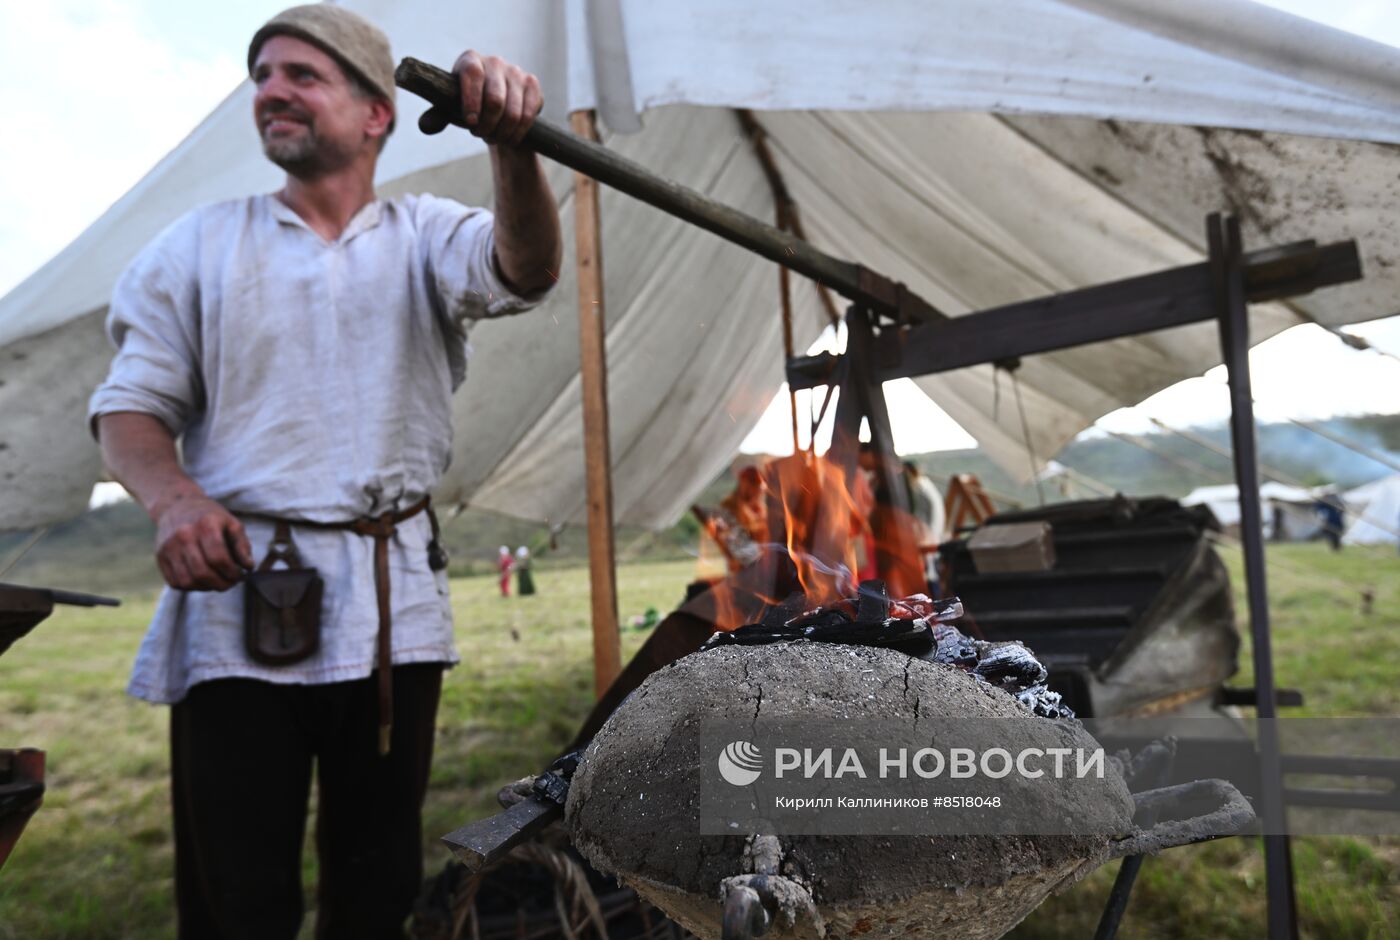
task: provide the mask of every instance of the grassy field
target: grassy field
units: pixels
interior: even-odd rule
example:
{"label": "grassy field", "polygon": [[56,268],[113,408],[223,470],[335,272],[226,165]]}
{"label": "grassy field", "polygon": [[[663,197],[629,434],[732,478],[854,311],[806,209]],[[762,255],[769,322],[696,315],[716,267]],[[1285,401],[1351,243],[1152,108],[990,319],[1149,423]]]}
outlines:
{"label": "grassy field", "polygon": [[[61,610],[0,660],[0,744],[42,746],[49,754],[49,795],[0,877],[0,938],[161,938],[173,933],[165,711],[126,698],[121,689],[154,598],[131,596],[119,610]],[[448,675],[439,724],[438,751],[426,813],[428,868],[435,872],[447,858],[435,837],[491,810],[500,784],[538,768],[573,734],[592,697],[586,570],[538,571],[541,594],[531,598],[500,599],[490,578],[461,578],[453,584],[462,664]],[[1308,715],[1400,714],[1400,558],[1384,550],[1331,553],[1316,545],[1272,548],[1270,572],[1278,682],[1305,691]],[[1259,937],[1263,930],[1263,866],[1257,840],[1233,839],[1165,853],[1145,865],[1120,936],[1127,938]],[[1320,938],[1384,938],[1400,933],[1400,839],[1296,839],[1295,858],[1303,933]],[[1022,938],[1080,938],[1091,935],[1117,866],[1111,865],[1042,907],[1013,935]],[[626,566],[619,571],[622,616],[674,608],[693,569],[688,562]],[[624,629],[624,656],[635,650],[645,635]],[[1360,614],[1361,591],[1376,592],[1371,615]],[[307,856],[307,884],[314,884],[315,862]],[[1239,560],[1226,553],[1238,586]]]}

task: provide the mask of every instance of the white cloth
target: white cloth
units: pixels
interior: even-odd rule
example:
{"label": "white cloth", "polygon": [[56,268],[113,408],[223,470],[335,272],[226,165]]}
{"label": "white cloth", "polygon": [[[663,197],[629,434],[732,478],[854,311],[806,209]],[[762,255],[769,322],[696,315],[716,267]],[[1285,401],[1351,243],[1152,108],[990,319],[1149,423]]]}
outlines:
{"label": "white cloth", "polygon": [[[550,119],[596,105],[612,132],[636,125],[635,111],[648,107],[640,134],[604,133],[608,148],[725,203],[770,219],[771,190],[731,107],[759,108],[773,154],[817,247],[900,280],[952,315],[1204,260],[1204,214],[1227,207],[1240,215],[1249,250],[1303,240],[1358,240],[1365,280],[1251,308],[1252,343],[1309,319],[1335,326],[1393,313],[1400,288],[1400,201],[1394,146],[1362,141],[1400,141],[1400,51],[1241,0],[893,0],[857,5],[846,0],[503,2],[491,0],[341,0],[385,29],[396,52],[447,65],[468,41],[539,74]],[[618,522],[660,528],[672,524],[724,467],[783,382],[781,318],[772,264],[607,187],[601,191],[615,512]],[[84,511],[101,464],[83,425],[84,404],[111,360],[100,317],[117,276],[137,251],[190,205],[273,188],[280,173],[261,154],[250,117],[253,89],[246,81],[84,234],[0,303],[0,528],[31,529]],[[458,447],[434,498],[557,525],[585,519],[577,330],[539,328],[577,316],[570,266],[538,316],[492,322],[475,331],[472,374],[453,411]],[[1025,426],[1006,379],[984,366],[926,378],[917,383],[1005,469],[1027,474],[1026,425],[1035,455],[1045,459],[1096,418],[1220,362],[1218,329],[1208,323],[1027,358],[1018,374]],[[426,102],[401,94],[399,127],[378,165],[384,192],[427,191],[481,206],[492,178],[483,143],[457,131],[425,137],[412,126]],[[805,350],[826,322],[815,292],[797,281],[793,288],[795,344]],[[573,173],[546,160],[570,238]]]}
{"label": "white cloth", "polygon": [[[181,218],[142,252],[117,284],[107,325],[118,352],[107,380],[91,397],[89,417],[129,410],[153,415],[182,437],[185,471],[213,498],[233,511],[332,522],[406,508],[430,491],[446,468],[451,452],[450,395],[465,377],[467,321],[526,309],[539,299],[518,297],[503,284],[493,265],[492,214],[440,198],[405,196],[366,205],[334,242],[327,242],[275,196],[259,196],[206,206]],[[234,675],[285,683],[321,683],[361,678],[373,671],[377,623],[372,540],[349,532],[296,528],[292,533],[304,561],[325,578],[322,648],[312,658],[290,667],[264,667],[249,661],[242,647],[242,588],[219,593],[165,590],[139,653],[128,690],[155,703],[179,701],[193,683]],[[428,520],[422,513],[402,525],[390,545],[393,663],[456,661],[445,574],[427,566]],[[270,524],[252,520],[247,525],[255,556],[261,559],[271,538]]]}

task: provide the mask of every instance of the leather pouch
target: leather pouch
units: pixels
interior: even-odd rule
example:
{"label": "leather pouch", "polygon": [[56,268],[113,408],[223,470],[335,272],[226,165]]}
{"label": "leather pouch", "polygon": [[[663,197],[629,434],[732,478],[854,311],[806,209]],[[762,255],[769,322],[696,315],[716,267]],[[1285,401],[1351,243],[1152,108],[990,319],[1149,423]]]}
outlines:
{"label": "leather pouch", "polygon": [[[286,522],[278,521],[273,540],[267,555],[257,570],[245,576],[244,634],[246,650],[251,659],[261,664],[278,666],[297,663],[313,655],[319,649],[321,628],[320,619],[323,590],[323,582],[315,568],[303,567]],[[282,570],[273,567],[280,561],[287,565]]]}

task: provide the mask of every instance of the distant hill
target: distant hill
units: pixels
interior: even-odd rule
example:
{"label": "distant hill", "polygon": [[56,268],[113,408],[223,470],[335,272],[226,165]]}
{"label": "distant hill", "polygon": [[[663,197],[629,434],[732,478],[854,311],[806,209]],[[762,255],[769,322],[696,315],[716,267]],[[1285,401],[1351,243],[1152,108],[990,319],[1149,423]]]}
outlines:
{"label": "distant hill", "polygon": [[[160,575],[153,558],[154,528],[143,510],[131,501],[123,501],[92,510],[68,522],[54,526],[0,581],[94,593],[122,593],[160,584]],[[0,565],[6,564],[28,538],[27,533],[0,534]]]}
{"label": "distant hill", "polygon": [[[94,510],[56,527],[1,580],[93,592],[117,592],[160,584],[152,556],[155,531],[143,511],[132,503],[122,502]],[[1233,481],[1231,461],[1178,436],[1162,432],[1140,437],[1171,460],[1114,437],[1082,436],[1055,457],[1060,463],[1114,490],[1133,495],[1183,496],[1196,486]],[[498,545],[530,545],[540,566],[581,564],[588,556],[585,526],[571,526],[554,536],[542,525],[469,509],[444,525],[444,536],[455,576],[492,572]],[[1346,489],[1395,471],[1293,424],[1266,424],[1258,429],[1261,462],[1267,467],[1311,485],[1332,482]],[[938,452],[911,456],[943,488],[954,473],[974,473],[995,497],[1034,506],[1039,498],[1035,486],[1020,484],[976,449]],[[616,533],[617,552],[624,559],[681,557],[696,550],[699,527],[687,513],[674,527],[659,533],[623,526]],[[1400,458],[1400,415],[1374,415],[1321,421],[1328,430]],[[725,470],[695,501],[713,507],[733,486],[733,473]],[[1093,491],[1082,485],[1061,486],[1052,480],[1043,486],[1046,501],[1090,497]],[[4,565],[28,537],[26,533],[0,534],[0,566]],[[1190,429],[1229,453],[1229,428],[1220,426]],[[753,462],[754,457],[741,456],[735,464]]]}
{"label": "distant hill", "polygon": [[[121,501],[89,511],[69,522],[57,525],[0,581],[99,593],[124,591],[159,586],[162,580],[153,558],[155,529],[143,510],[131,501]],[[455,518],[443,517],[443,540],[451,560],[450,571],[455,577],[493,572],[499,546],[529,546],[539,567],[582,564],[587,558],[587,534],[585,526],[571,526],[552,536],[546,526],[469,508]],[[698,537],[698,525],[688,517],[661,534],[625,525],[616,531],[618,557],[676,558],[694,550]],[[0,566],[4,565],[29,537],[27,533],[0,534]]]}
{"label": "distant hill", "polygon": [[[1180,498],[1198,486],[1234,482],[1233,460],[1174,433],[1159,432],[1133,436],[1149,447],[1144,447],[1116,437],[1086,434],[1067,445],[1054,459],[1072,470],[1115,491],[1133,495],[1162,495]],[[1264,479],[1296,480],[1310,486],[1333,482],[1344,490],[1397,471],[1290,422],[1258,425],[1259,458]],[[975,473],[987,489],[1026,505],[1035,505],[1039,498],[1034,484],[1021,485],[977,449],[920,454],[912,458],[942,487],[953,473]],[[1373,415],[1332,419],[1315,423],[1328,431],[1383,453],[1400,463],[1400,415]],[[1213,444],[1227,456],[1231,451],[1228,425],[1183,429]],[[1043,485],[1046,501],[1060,501],[1068,497],[1052,481]],[[1089,498],[1091,486],[1074,484],[1068,498]]]}
{"label": "distant hill", "polygon": [[[1058,458],[1065,465],[1120,489],[1127,486],[1145,487],[1170,496],[1181,496],[1200,485],[1233,481],[1233,461],[1177,434],[1161,433],[1143,437],[1165,457],[1114,438],[1080,439],[1068,446]],[[1306,428],[1289,423],[1259,425],[1258,434],[1261,474],[1266,478],[1279,477],[1312,485],[1331,483],[1348,489],[1395,471],[1381,463],[1327,439]],[[1322,428],[1377,451],[1400,451],[1400,415],[1380,415],[1315,422]],[[1206,439],[1228,455],[1231,451],[1228,426],[1190,430],[1193,435]]]}

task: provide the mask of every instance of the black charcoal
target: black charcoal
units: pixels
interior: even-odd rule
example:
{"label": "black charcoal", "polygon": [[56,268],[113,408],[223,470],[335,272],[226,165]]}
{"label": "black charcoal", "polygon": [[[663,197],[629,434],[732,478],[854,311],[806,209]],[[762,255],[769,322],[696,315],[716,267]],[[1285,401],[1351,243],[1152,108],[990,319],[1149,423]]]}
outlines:
{"label": "black charcoal", "polygon": [[1075,713],[1071,708],[1063,703],[1060,693],[1051,691],[1042,683],[1014,693],[1017,700],[1041,717],[1056,719],[1063,718],[1075,718]]}
{"label": "black charcoal", "polygon": [[958,667],[969,671],[974,669],[978,662],[977,644],[955,628],[942,622],[932,628],[936,648],[932,657],[933,661]]}
{"label": "black charcoal", "polygon": [[974,672],[989,682],[1012,691],[1019,691],[1045,682],[1048,676],[1047,671],[1028,648],[1018,642],[993,645],[981,655]]}
{"label": "black charcoal", "polygon": [[793,615],[801,605],[796,597],[770,609],[761,623],[745,625],[733,631],[714,633],[701,649],[735,645],[754,646],[799,640],[892,649],[921,659],[954,667],[1006,692],[1035,714],[1050,719],[1074,718],[1074,711],[1062,703],[1060,694],[1047,689],[1048,672],[1030,649],[1018,642],[994,643],[973,639],[945,621],[960,618],[964,611],[959,598],[932,599],[922,595],[890,600],[883,581],[862,581],[858,595]]}
{"label": "black charcoal", "polygon": [[556,759],[544,773],[535,778],[531,791],[537,798],[552,801],[562,806],[566,803],[572,778],[579,765],[582,755],[582,751],[572,751]]}
{"label": "black charcoal", "polygon": [[890,601],[884,580],[870,579],[861,582],[858,589],[856,620],[864,623],[884,621],[889,617]]}

